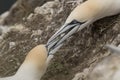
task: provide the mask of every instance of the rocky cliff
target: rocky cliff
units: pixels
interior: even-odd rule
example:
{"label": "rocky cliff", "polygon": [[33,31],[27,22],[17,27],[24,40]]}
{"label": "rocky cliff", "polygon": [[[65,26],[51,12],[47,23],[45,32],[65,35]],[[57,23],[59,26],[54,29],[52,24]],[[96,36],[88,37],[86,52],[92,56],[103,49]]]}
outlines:
{"label": "rocky cliff", "polygon": [[[4,77],[5,76],[13,75],[16,71],[24,59],[26,53],[30,51],[33,47],[39,44],[45,44],[50,37],[63,25],[66,19],[69,14],[74,8],[76,6],[82,1],[78,0],[57,0],[53,1],[47,0],[18,0],[12,7],[9,11],[0,16],[0,22],[1,26],[0,27],[3,27],[8,28],[4,31],[1,31],[0,44],[0,76]],[[42,79],[43,80],[87,80],[87,76],[91,73],[90,72],[98,62],[108,55],[110,55],[106,49],[104,47],[105,44],[109,44],[114,43],[112,44],[118,45],[120,41],[119,42],[120,26],[120,15],[115,15],[117,16],[108,17],[97,21],[88,27],[78,32],[73,35],[67,40],[62,48],[55,54],[55,58],[52,61],[46,73]]]}

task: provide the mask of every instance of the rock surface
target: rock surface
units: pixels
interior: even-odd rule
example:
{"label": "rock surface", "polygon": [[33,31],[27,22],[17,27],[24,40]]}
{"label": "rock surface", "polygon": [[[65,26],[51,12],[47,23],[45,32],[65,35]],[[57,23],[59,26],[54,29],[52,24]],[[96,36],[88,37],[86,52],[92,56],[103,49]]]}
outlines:
{"label": "rock surface", "polygon": [[[0,38],[0,75],[1,77],[13,75],[16,71],[24,59],[25,55],[35,46],[39,44],[45,44],[47,41],[64,23],[71,10],[73,10],[80,0],[57,0],[53,1],[47,0],[18,0],[13,6],[10,10],[8,15],[4,17],[0,17],[0,21],[1,25],[6,25],[7,27],[11,29],[6,33],[0,33],[3,35],[1,40]],[[119,42],[118,34],[120,34],[120,16],[116,14],[116,16],[105,18],[98,21],[91,25],[87,28],[83,29],[83,30],[76,33],[66,41],[63,47],[55,54],[55,58],[52,61],[45,75],[42,79],[43,80],[87,80],[87,77],[96,64],[106,56],[110,55],[109,54],[107,50],[104,47],[105,44],[109,44],[114,43],[112,44],[118,45],[120,41]],[[20,24],[24,25],[24,29],[19,29],[20,25]],[[15,27],[14,29],[10,27]]]}

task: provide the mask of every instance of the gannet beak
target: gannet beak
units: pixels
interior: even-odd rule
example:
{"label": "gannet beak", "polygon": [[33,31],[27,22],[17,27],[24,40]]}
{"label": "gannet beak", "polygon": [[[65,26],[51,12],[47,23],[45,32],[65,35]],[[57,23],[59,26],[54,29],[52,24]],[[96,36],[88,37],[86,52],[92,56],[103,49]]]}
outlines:
{"label": "gannet beak", "polygon": [[[81,23],[75,20],[74,19],[71,23],[63,25],[53,36],[49,39],[46,45],[47,48],[49,53],[51,54],[53,54],[62,46],[64,41],[77,31],[79,29],[80,25],[84,24],[82,23]],[[51,52],[49,52],[49,51],[50,51]]]}

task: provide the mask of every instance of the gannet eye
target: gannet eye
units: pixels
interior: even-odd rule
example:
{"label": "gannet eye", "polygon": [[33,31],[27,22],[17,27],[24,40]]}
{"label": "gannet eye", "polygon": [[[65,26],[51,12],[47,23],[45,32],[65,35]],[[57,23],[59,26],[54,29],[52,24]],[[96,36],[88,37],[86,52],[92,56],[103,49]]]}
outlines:
{"label": "gannet eye", "polygon": [[74,19],[75,20],[72,20],[69,24],[69,25],[74,24],[83,24],[84,22],[83,23],[78,21]]}

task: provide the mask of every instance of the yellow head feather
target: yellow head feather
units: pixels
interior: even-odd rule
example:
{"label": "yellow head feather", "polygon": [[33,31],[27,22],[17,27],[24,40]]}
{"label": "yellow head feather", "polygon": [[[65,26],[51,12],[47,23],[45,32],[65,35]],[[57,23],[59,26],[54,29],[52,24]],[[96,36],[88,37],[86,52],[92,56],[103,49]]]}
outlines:
{"label": "yellow head feather", "polygon": [[39,45],[35,47],[28,53],[28,54],[25,59],[24,63],[23,64],[29,63],[33,63],[40,69],[44,68],[46,65],[47,55],[47,51],[45,47],[45,45]]}

